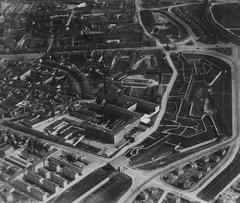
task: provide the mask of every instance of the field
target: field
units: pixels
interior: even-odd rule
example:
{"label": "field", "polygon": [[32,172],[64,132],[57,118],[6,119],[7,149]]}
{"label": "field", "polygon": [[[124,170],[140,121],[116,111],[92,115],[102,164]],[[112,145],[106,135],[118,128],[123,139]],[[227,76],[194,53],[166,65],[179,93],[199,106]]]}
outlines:
{"label": "field", "polygon": [[240,29],[240,11],[239,13],[240,8],[240,4],[238,3],[231,3],[227,4],[222,4],[216,5],[212,8],[213,16],[215,17],[216,21],[237,35],[240,35],[239,31]]}
{"label": "field", "polygon": [[97,190],[82,201],[82,203],[97,203],[95,202],[102,203],[114,203],[118,201],[121,197],[130,187],[132,182],[130,177],[122,173],[118,173],[105,184]]}

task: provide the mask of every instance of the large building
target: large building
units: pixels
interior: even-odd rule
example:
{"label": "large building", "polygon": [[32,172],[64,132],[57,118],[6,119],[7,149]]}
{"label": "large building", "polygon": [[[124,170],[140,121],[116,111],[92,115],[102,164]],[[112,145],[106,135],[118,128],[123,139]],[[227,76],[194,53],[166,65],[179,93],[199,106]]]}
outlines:
{"label": "large building", "polygon": [[125,135],[140,124],[141,120],[142,114],[135,112],[130,111],[126,109],[116,106],[108,104],[104,105],[90,104],[71,114],[71,116],[82,120],[82,122],[77,122],[73,119],[65,118],[57,121],[44,129],[49,134],[54,136],[58,136],[66,140],[66,141],[72,139],[78,140],[82,138],[86,138],[90,140],[95,140],[101,142],[112,144],[116,144],[122,141]]}

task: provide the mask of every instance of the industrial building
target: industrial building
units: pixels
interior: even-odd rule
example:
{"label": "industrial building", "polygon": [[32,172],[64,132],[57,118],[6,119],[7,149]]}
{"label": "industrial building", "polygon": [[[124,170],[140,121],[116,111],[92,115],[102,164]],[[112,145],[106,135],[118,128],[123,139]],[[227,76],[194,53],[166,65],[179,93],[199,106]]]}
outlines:
{"label": "industrial building", "polygon": [[141,121],[142,114],[136,113],[123,108],[108,104],[106,105],[90,104],[71,115],[78,117],[85,118],[82,122],[77,122],[73,120],[64,118],[55,122],[46,128],[45,127],[45,132],[53,136],[57,135],[62,137],[67,140],[68,139],[80,139],[81,137],[85,137],[88,139],[100,140],[98,141],[103,142],[114,144],[121,142],[126,134],[139,125]]}

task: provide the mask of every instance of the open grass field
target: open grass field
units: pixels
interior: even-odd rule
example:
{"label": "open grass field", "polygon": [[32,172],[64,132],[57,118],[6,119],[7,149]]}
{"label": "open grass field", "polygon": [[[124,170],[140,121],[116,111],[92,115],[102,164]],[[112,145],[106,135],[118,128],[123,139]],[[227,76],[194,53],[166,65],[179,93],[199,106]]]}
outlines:
{"label": "open grass field", "polygon": [[239,13],[240,8],[240,4],[238,3],[230,3],[228,4],[220,4],[213,6],[212,10],[213,14],[214,18],[215,16],[216,21],[228,29],[232,32],[239,36],[240,34],[240,11]]}
{"label": "open grass field", "polygon": [[97,190],[82,201],[82,203],[97,203],[95,202],[102,203],[114,203],[118,201],[121,197],[130,187],[132,183],[131,178],[126,175],[122,173],[119,173],[112,178],[105,184]]}

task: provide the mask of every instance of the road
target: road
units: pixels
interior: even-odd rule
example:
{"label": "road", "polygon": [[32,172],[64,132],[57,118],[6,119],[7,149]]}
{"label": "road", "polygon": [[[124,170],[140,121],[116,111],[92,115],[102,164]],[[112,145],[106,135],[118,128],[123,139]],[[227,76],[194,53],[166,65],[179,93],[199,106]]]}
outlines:
{"label": "road", "polygon": [[[4,54],[0,54],[0,59],[7,59],[24,58],[38,58],[42,57],[45,53],[38,51],[40,52],[34,52],[30,53],[22,51],[24,52],[15,54],[8,53]],[[109,52],[118,50],[119,51],[128,51],[137,50],[141,51],[146,50],[159,50],[159,48],[157,47],[136,47],[132,48],[127,48],[109,49],[93,49],[96,51],[104,51]],[[79,48],[75,48],[75,50],[67,51],[62,50],[60,51],[54,51],[54,53],[59,54],[76,54],[81,53],[86,51]]]}

